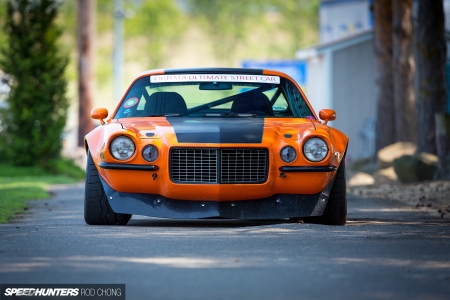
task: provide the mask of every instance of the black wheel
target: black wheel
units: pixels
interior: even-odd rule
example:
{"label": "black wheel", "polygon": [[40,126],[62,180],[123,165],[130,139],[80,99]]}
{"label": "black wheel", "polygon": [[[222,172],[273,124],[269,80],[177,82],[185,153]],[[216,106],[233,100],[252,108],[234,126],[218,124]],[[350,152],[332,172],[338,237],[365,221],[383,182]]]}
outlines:
{"label": "black wheel", "polygon": [[346,185],[345,166],[345,162],[346,161],[342,160],[337,172],[330,194],[327,205],[323,214],[321,218],[322,223],[328,225],[345,225],[347,217],[347,202]]}
{"label": "black wheel", "polygon": [[84,214],[85,222],[90,225],[126,225],[132,216],[131,214],[125,214],[115,213],[112,209],[102,187],[97,169],[91,156],[90,151],[88,151],[87,156],[86,176],[85,187]]}
{"label": "black wheel", "polygon": [[345,164],[344,159],[340,165],[337,172],[330,194],[327,205],[322,216],[316,217],[312,217],[302,218],[305,223],[321,224],[330,225],[345,225],[347,216],[347,204],[346,187],[345,168]]}

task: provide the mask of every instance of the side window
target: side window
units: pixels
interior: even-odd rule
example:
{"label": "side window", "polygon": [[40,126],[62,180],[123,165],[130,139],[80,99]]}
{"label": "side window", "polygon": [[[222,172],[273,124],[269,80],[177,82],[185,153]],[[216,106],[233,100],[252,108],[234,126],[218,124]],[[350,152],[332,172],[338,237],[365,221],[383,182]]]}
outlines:
{"label": "side window", "polygon": [[142,93],[143,89],[139,87],[133,87],[130,91],[126,96],[122,103],[115,117],[116,118],[121,118],[138,117],[142,115],[145,104],[145,99]]}
{"label": "side window", "polygon": [[292,106],[292,109],[295,115],[302,118],[306,118],[308,116],[312,116],[311,110],[309,108],[302,96],[293,83],[289,82],[286,83],[285,90],[286,94],[290,101]]}
{"label": "side window", "polygon": [[146,104],[146,98],[143,96],[141,96],[139,100],[139,102],[135,109],[131,111],[129,117],[138,117],[143,116],[144,112],[145,102]]}
{"label": "side window", "polygon": [[143,111],[146,103],[146,99],[143,97],[142,96],[136,110],[139,111]]}
{"label": "side window", "polygon": [[275,102],[273,106],[273,111],[276,112],[285,112],[288,108],[288,104],[283,94],[280,94],[280,95]]}
{"label": "side window", "polygon": [[292,116],[291,112],[290,111],[288,102],[285,97],[284,95],[279,88],[274,88],[263,93],[271,100],[273,104],[272,108],[276,116]]}

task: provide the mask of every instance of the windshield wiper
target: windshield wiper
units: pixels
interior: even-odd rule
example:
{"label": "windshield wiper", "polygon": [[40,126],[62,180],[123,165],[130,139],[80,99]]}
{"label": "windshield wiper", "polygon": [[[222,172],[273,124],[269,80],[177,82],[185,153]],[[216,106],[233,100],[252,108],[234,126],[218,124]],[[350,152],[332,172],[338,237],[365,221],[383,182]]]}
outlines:
{"label": "windshield wiper", "polygon": [[181,117],[182,115],[183,114],[175,113],[171,113],[167,114],[156,114],[144,116],[145,117]]}
{"label": "windshield wiper", "polygon": [[255,117],[256,115],[257,114],[243,113],[226,113],[222,114],[218,113],[208,113],[201,116],[206,117]]}

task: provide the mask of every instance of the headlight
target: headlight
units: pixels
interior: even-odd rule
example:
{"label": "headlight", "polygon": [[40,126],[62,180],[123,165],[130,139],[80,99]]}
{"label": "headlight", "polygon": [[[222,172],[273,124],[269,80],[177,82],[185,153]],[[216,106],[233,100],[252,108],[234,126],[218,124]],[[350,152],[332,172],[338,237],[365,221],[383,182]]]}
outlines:
{"label": "headlight", "polygon": [[112,141],[110,148],[111,153],[113,157],[119,160],[126,160],[130,158],[131,158],[135,151],[135,146],[133,142],[130,138],[123,136],[119,136]]}
{"label": "headlight", "polygon": [[145,160],[151,162],[155,161],[158,157],[158,152],[157,148],[153,145],[148,145],[144,147],[142,151],[142,155]]}
{"label": "headlight", "polygon": [[283,147],[280,153],[281,159],[285,162],[289,163],[295,160],[296,156],[297,156],[295,148],[294,148],[290,146],[287,146]]}
{"label": "headlight", "polygon": [[308,160],[315,162],[321,161],[326,157],[328,152],[328,148],[326,142],[320,138],[312,138],[308,140],[307,140],[303,148],[304,154]]}

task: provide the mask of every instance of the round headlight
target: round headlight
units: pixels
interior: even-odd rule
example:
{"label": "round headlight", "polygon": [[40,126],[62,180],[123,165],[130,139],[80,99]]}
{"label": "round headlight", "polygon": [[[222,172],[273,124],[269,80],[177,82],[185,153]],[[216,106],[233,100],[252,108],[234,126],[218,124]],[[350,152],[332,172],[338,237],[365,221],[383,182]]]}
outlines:
{"label": "round headlight", "polygon": [[308,160],[315,162],[321,161],[326,157],[328,152],[328,148],[326,142],[320,138],[312,138],[308,140],[307,140],[303,147],[304,153],[304,154]]}
{"label": "round headlight", "polygon": [[285,162],[289,163],[295,160],[297,155],[295,148],[294,148],[290,146],[286,146],[284,147],[283,147],[280,153],[281,159]]}
{"label": "round headlight", "polygon": [[158,152],[157,148],[153,145],[148,145],[144,147],[142,151],[142,155],[145,160],[151,162],[155,161],[158,157]]}
{"label": "round headlight", "polygon": [[131,158],[135,151],[135,146],[133,142],[130,138],[123,136],[119,136],[112,141],[110,148],[111,153],[113,157],[119,160],[126,160],[130,158]]}

